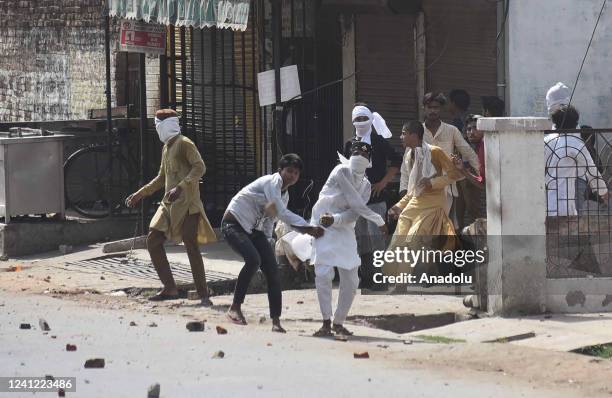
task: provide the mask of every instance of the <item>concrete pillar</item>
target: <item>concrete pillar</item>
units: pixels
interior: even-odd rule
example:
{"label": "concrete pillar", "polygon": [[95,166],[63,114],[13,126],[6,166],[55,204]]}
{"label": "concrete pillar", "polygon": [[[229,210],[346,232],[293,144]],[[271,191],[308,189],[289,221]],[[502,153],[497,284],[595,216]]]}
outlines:
{"label": "concrete pillar", "polygon": [[485,132],[487,209],[487,233],[488,261],[487,283],[488,295],[488,311],[493,314],[504,315],[535,313],[541,312],[545,306],[546,258],[546,232],[545,228],[546,206],[544,163],[544,130],[551,129],[551,122],[545,118],[518,117],[506,118],[482,118],[478,120],[478,129]]}

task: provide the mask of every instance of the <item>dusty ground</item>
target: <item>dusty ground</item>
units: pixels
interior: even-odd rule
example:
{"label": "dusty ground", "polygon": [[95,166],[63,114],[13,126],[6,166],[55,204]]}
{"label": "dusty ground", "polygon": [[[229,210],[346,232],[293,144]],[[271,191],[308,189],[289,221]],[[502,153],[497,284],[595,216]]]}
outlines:
{"label": "dusty ground", "polygon": [[[405,335],[355,324],[348,326],[357,334],[347,342],[313,338],[309,335],[319,326],[315,291],[284,291],[284,324],[289,332],[285,337],[270,333],[266,295],[250,295],[244,306],[250,325],[245,327],[229,324],[223,315],[231,301],[231,296],[214,297],[214,309],[201,309],[193,301],[183,300],[154,304],[141,298],[108,295],[112,290],[138,284],[151,286],[151,282],[130,279],[122,276],[70,269],[63,264],[64,259],[50,259],[44,261],[3,263],[0,267],[21,266],[20,272],[0,272],[0,332],[3,342],[0,366],[3,375],[24,374],[19,363],[43,363],[68,341],[58,341],[50,349],[48,336],[43,337],[40,331],[18,331],[18,322],[29,322],[36,326],[41,315],[51,324],[52,333],[63,334],[66,339],[78,338],[79,344],[88,347],[102,337],[101,354],[115,357],[115,362],[137,362],[143,365],[136,370],[128,365],[109,367],[109,374],[135,388],[115,391],[116,396],[127,390],[143,395],[148,385],[156,381],[162,383],[162,396],[191,396],[196,385],[205,381],[213,396],[225,396],[226,388],[236,392],[233,396],[260,394],[311,396],[334,390],[339,396],[377,396],[403,389],[415,392],[416,396],[436,396],[450,389],[453,396],[589,396],[612,396],[612,362],[566,352],[554,352],[511,344],[460,343],[450,344],[425,343]],[[429,312],[465,312],[458,297],[386,296],[357,296],[352,314],[362,315],[419,313],[427,300]],[[93,396],[99,396],[104,371],[84,375],[80,358],[66,369],[89,379]],[[183,323],[193,319],[206,319],[209,330],[202,334],[187,332]],[[45,359],[41,362],[40,355],[17,350],[23,343],[40,349]],[[218,349],[225,350],[228,356],[219,362],[210,362],[210,356]],[[163,364],[184,375],[179,386]],[[217,324],[229,329],[228,336],[217,336],[213,330]],[[353,352],[369,351],[370,360],[353,359]],[[350,388],[341,388],[332,380],[350,380]],[[158,328],[146,327],[152,320],[158,324]],[[131,319],[138,323],[138,327],[128,327]],[[116,353],[115,344],[127,344]],[[165,357],[183,357],[190,363]],[[196,339],[204,339],[205,347],[199,346]],[[85,333],[76,332],[74,327],[87,329]],[[128,376],[133,379],[132,385],[126,380]],[[95,322],[99,317],[103,327]]]}

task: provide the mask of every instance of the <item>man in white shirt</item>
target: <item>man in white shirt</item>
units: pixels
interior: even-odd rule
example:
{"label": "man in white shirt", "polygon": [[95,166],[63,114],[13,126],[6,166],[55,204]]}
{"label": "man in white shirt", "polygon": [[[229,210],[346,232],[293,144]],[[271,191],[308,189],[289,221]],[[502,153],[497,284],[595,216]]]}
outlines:
{"label": "man in white shirt", "polygon": [[[589,187],[595,193],[606,203],[609,195],[607,187],[598,170],[584,142],[578,133],[552,133],[545,136],[545,171],[547,198],[547,216],[577,216],[576,199],[576,179],[580,178],[586,180]],[[551,116],[555,129],[574,129],[578,126],[579,113],[573,106],[561,105],[554,105]]]}
{"label": "man in white shirt", "polygon": [[269,240],[272,236],[274,222],[278,218],[295,230],[312,235],[316,238],[323,235],[323,228],[309,225],[306,220],[287,209],[289,198],[288,188],[298,181],[303,165],[302,161],[297,154],[286,154],[279,160],[279,169],[277,173],[261,177],[245,187],[232,198],[222,219],[222,232],[230,247],[244,258],[245,263],[238,277],[234,294],[233,302],[227,314],[229,319],[236,324],[247,325],[246,319],[241,310],[250,281],[260,267],[267,281],[270,313],[273,325],[272,331],[286,333],[279,322],[282,308],[282,294],[278,272],[278,264]]}
{"label": "man in white shirt", "polygon": [[[456,127],[441,121],[440,116],[441,109],[447,102],[446,97],[441,93],[430,93],[425,94],[423,99],[423,103],[425,114],[425,119],[424,126],[425,130],[423,141],[427,143],[441,148],[449,157],[456,153],[469,163],[474,170],[479,170],[479,161],[477,155],[470,145],[466,142],[461,133]],[[402,198],[405,193],[411,169],[410,164],[410,155],[411,149],[407,148],[404,155],[404,159],[402,163],[400,185],[399,191]],[[458,197],[458,192],[455,182],[446,189],[447,199],[445,209],[449,215],[452,206],[454,197]]]}

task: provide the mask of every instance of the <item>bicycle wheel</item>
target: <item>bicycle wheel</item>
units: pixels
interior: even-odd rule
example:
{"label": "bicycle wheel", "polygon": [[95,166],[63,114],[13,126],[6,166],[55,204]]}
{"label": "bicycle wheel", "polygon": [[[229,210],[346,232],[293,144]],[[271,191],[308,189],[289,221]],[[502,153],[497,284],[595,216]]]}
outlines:
{"label": "bicycle wheel", "polygon": [[103,218],[109,216],[109,186],[113,205],[113,212],[116,212],[124,207],[124,199],[135,189],[134,178],[129,171],[126,161],[121,154],[112,153],[112,162],[109,161],[108,146],[93,146],[84,148],[76,152],[69,157],[64,166],[64,172],[65,194],[67,207],[73,208],[77,213],[90,218]]}

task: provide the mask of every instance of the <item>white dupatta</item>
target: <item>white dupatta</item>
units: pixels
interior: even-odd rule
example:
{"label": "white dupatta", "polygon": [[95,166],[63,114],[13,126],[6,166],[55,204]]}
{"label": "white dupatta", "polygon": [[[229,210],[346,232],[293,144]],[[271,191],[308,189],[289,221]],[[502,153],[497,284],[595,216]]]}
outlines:
{"label": "white dupatta", "polygon": [[407,195],[417,197],[422,194],[423,188],[419,186],[419,184],[423,178],[432,178],[437,173],[431,159],[431,146],[423,141],[422,146],[414,148],[410,151],[412,166],[407,186]]}

